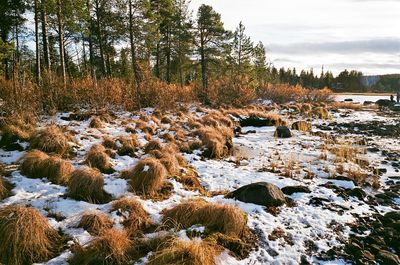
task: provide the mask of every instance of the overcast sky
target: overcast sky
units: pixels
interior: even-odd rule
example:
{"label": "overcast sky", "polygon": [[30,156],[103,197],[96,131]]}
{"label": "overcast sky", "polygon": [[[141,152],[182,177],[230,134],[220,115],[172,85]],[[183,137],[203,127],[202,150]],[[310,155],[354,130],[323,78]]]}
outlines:
{"label": "overcast sky", "polygon": [[241,20],[246,27],[247,33],[255,42],[262,41],[267,47],[269,60],[277,67],[295,67],[299,69],[307,69],[314,68],[314,72],[320,72],[322,65],[336,74],[343,69],[356,69],[368,74],[400,73],[400,0],[193,0],[191,5],[194,11],[202,4],[211,5],[221,15],[227,29],[233,30]]}

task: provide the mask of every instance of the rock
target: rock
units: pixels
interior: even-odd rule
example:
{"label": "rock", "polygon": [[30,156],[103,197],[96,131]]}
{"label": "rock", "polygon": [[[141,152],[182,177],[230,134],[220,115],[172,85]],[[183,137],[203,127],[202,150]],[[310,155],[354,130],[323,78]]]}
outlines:
{"label": "rock", "polygon": [[278,120],[274,119],[271,119],[261,118],[254,115],[251,115],[251,116],[241,119],[240,120],[240,126],[243,127],[251,126],[254,127],[258,127],[273,126],[277,125]]}
{"label": "rock", "polygon": [[310,189],[308,187],[304,186],[287,186],[281,189],[284,194],[288,195],[292,195],[294,193],[311,193]]}
{"label": "rock", "polygon": [[291,128],[294,130],[305,131],[310,131],[312,127],[311,123],[304,121],[297,121],[293,123]]}
{"label": "rock", "polygon": [[357,197],[359,200],[363,200],[366,196],[366,192],[364,191],[360,188],[355,188],[351,190],[348,193],[349,196]]}
{"label": "rock", "polygon": [[399,257],[395,254],[385,250],[380,250],[377,255],[379,260],[381,260],[381,264],[390,265],[400,265],[400,261]]}
{"label": "rock", "polygon": [[285,195],[283,193],[277,186],[270,183],[264,182],[259,182],[257,183],[253,183],[242,187],[230,193],[225,197],[229,198],[233,198],[240,201],[248,203],[252,203],[269,207],[275,207],[283,205],[286,201]]}
{"label": "rock", "polygon": [[381,99],[377,101],[374,103],[380,107],[380,108],[389,107],[395,104],[391,101],[387,99]]}
{"label": "rock", "polygon": [[353,102],[353,99],[349,98],[345,99],[344,98],[344,102]]}
{"label": "rock", "polygon": [[290,129],[286,126],[278,126],[276,129],[275,133],[275,137],[282,138],[288,138],[292,137],[292,135]]}

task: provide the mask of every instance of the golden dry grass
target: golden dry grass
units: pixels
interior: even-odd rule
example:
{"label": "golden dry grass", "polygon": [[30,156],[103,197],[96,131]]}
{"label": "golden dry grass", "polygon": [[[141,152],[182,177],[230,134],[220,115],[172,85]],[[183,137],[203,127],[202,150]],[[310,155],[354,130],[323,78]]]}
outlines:
{"label": "golden dry grass", "polygon": [[222,249],[216,245],[209,242],[200,241],[194,240],[189,241],[175,240],[160,250],[154,253],[149,259],[148,265],[216,265],[215,259],[217,255],[221,253]]}
{"label": "golden dry grass", "polygon": [[90,166],[98,169],[103,173],[111,173],[114,171],[111,164],[110,159],[106,152],[105,148],[101,145],[93,145],[87,153],[85,163]]}
{"label": "golden dry grass", "polygon": [[233,146],[233,130],[228,127],[220,127],[216,128],[212,127],[204,127],[194,132],[195,135],[199,136],[200,139],[205,147],[205,152],[204,150],[203,155],[207,157],[212,158],[220,159],[229,154]]}
{"label": "golden dry grass", "polygon": [[0,131],[1,133],[0,146],[5,146],[18,140],[24,141],[28,141],[33,133],[35,126],[34,127],[35,120],[31,114],[21,113],[23,114],[14,114],[8,117],[0,122]]}
{"label": "golden dry grass", "polygon": [[121,156],[126,156],[124,155],[132,156],[134,155],[136,151],[138,151],[141,146],[137,135],[136,134],[132,134],[129,136],[121,136],[116,140],[119,142],[120,146],[118,149],[118,154]]}
{"label": "golden dry grass", "polygon": [[137,200],[131,197],[124,197],[119,199],[112,204],[112,211],[117,211],[120,215],[124,216],[123,224],[128,230],[131,234],[136,233],[134,232],[145,230],[153,226],[153,222],[148,213],[144,209],[141,203]]}
{"label": "golden dry grass", "polygon": [[113,222],[109,217],[108,215],[98,211],[92,211],[83,214],[79,222],[78,227],[84,229],[92,235],[98,235],[102,233],[104,231],[113,227]]}
{"label": "golden dry grass", "polygon": [[332,108],[337,109],[347,109],[356,110],[360,110],[364,107],[360,104],[358,104],[351,102],[333,102],[331,105]]}
{"label": "golden dry grass", "polygon": [[163,219],[164,223],[168,226],[183,228],[188,228],[197,224],[201,224],[211,231],[220,232],[229,235],[240,237],[247,226],[247,218],[244,212],[235,206],[210,203],[203,200],[190,200],[182,203],[172,208],[163,211],[164,216]]}
{"label": "golden dry grass", "polygon": [[144,147],[144,152],[147,154],[152,151],[155,150],[160,150],[162,149],[162,145],[160,141],[158,140],[152,140],[148,142]]}
{"label": "golden dry grass", "polygon": [[32,137],[30,143],[30,149],[38,149],[47,153],[56,153],[61,155],[65,155],[70,151],[70,147],[67,138],[59,127],[53,125],[37,131],[36,131]]}
{"label": "golden dry grass", "polygon": [[54,256],[59,251],[60,243],[60,237],[57,231],[49,225],[45,217],[43,217],[37,209],[16,205],[11,205],[0,209],[0,262],[9,265],[14,265],[29,264],[47,261]]}
{"label": "golden dry grass", "polygon": [[93,265],[97,264],[108,265],[122,265],[131,264],[130,253],[134,247],[134,244],[129,237],[126,231],[114,229],[110,229],[105,231],[104,231],[97,237],[92,240],[87,246],[83,247],[80,246],[76,247],[73,257],[69,260],[69,264],[74,265]]}
{"label": "golden dry grass", "polygon": [[0,173],[0,201],[10,196],[11,194],[12,185],[7,181],[4,178]]}
{"label": "golden dry grass", "polygon": [[130,181],[130,185],[133,191],[134,191],[138,194],[151,195],[161,190],[166,179],[167,171],[162,163],[158,160],[154,158],[149,157],[143,159],[138,162],[129,175]]}
{"label": "golden dry grass", "polygon": [[68,195],[74,199],[86,201],[94,203],[107,203],[110,199],[110,195],[106,193],[103,189],[104,184],[104,180],[102,175],[100,171],[94,168],[86,167],[81,167],[83,168],[76,169],[71,175],[68,185]]}
{"label": "golden dry grass", "polygon": [[116,141],[108,136],[103,136],[103,140],[102,144],[105,148],[116,149],[117,149]]}
{"label": "golden dry grass", "polygon": [[75,170],[72,164],[58,156],[50,156],[45,153],[38,150],[33,150],[24,155],[20,168],[23,175],[33,178],[48,178],[52,183],[64,185],[68,183],[70,175]]}
{"label": "golden dry grass", "polygon": [[92,118],[89,124],[89,128],[93,128],[100,129],[104,127],[102,120],[98,117],[97,116]]}
{"label": "golden dry grass", "polygon": [[312,128],[312,124],[308,122],[304,121],[297,121],[293,123],[291,127],[294,130],[302,131],[306,132],[311,130]]}
{"label": "golden dry grass", "polygon": [[329,113],[327,109],[323,107],[316,107],[312,109],[312,113],[317,117],[321,119],[328,119],[329,117]]}

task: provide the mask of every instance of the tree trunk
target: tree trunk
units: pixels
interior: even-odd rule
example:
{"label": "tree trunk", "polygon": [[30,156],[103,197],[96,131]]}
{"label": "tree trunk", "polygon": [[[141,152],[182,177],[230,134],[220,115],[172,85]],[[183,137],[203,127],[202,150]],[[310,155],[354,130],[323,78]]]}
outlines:
{"label": "tree trunk", "polygon": [[89,33],[88,37],[89,47],[89,61],[91,73],[91,76],[94,80],[96,76],[95,75],[94,60],[93,43],[92,37],[93,31],[93,24],[92,17],[90,13],[90,0],[87,0],[86,4],[87,6],[89,21]]}
{"label": "tree trunk", "polygon": [[156,48],[156,61],[155,70],[155,74],[157,78],[160,78],[160,42],[158,42]]}
{"label": "tree trunk", "polygon": [[34,3],[34,8],[35,32],[35,44],[36,56],[35,75],[37,83],[40,84],[41,75],[40,62],[40,54],[39,35],[39,28],[38,9],[38,0],[35,0]]}
{"label": "tree trunk", "polygon": [[47,16],[46,0],[42,0],[41,3],[41,14],[42,34],[43,51],[44,59],[44,63],[48,71],[52,70],[51,69],[50,48],[49,43],[48,33]]}
{"label": "tree trunk", "polygon": [[133,15],[132,4],[132,0],[129,0],[129,27],[130,41],[131,55],[131,59],[132,69],[134,73],[135,81],[137,85],[138,88],[140,84],[142,80],[141,81],[141,76],[139,68],[137,63],[136,52],[136,47],[134,41],[133,22]]}
{"label": "tree trunk", "polygon": [[103,76],[106,75],[106,63],[104,53],[103,40],[101,26],[101,22],[99,12],[100,14],[99,5],[99,1],[97,0],[95,2],[96,14],[97,32],[98,37],[100,54],[101,62],[101,68]]}
{"label": "tree trunk", "polygon": [[62,12],[61,0],[58,0],[58,10],[57,14],[59,39],[59,44],[60,62],[61,74],[62,74],[64,89],[66,86],[66,73],[65,56],[64,37],[64,24]]}
{"label": "tree trunk", "polygon": [[166,44],[167,48],[166,57],[167,63],[166,68],[166,80],[169,85],[171,82],[171,51],[170,34],[170,30],[168,25],[167,29],[166,36]]}

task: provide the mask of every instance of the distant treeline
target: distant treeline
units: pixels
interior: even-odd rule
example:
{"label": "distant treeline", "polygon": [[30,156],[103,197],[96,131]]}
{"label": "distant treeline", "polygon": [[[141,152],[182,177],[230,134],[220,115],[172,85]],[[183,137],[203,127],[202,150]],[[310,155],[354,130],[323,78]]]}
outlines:
{"label": "distant treeline", "polygon": [[269,70],[270,81],[274,83],[287,83],[293,85],[302,85],[303,87],[314,88],[323,88],[327,87],[338,92],[392,92],[400,90],[400,74],[368,76],[363,76],[362,72],[351,70],[352,71],[345,70],[335,77],[332,72],[323,70],[319,75],[314,73],[313,69],[308,71],[302,70],[299,74],[295,68],[290,69],[270,67]]}

